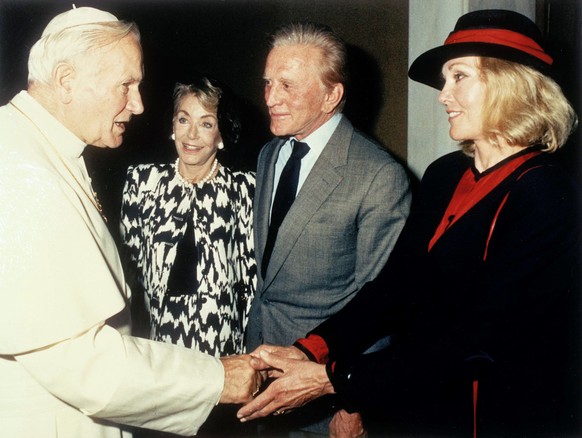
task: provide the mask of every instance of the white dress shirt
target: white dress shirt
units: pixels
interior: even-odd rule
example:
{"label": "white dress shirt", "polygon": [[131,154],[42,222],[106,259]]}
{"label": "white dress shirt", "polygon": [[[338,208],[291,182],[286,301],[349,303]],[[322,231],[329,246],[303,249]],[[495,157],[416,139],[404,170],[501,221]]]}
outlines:
{"label": "white dress shirt", "polygon": [[[310,148],[309,152],[305,155],[301,161],[301,165],[297,189],[298,193],[310,172],[338,125],[342,117],[342,113],[335,113],[329,120],[308,136],[300,141],[306,143]],[[274,188],[271,200],[271,207],[272,205],[281,174],[285,165],[291,156],[292,150],[291,142],[296,137],[290,137],[281,148],[275,165],[274,182]]]}

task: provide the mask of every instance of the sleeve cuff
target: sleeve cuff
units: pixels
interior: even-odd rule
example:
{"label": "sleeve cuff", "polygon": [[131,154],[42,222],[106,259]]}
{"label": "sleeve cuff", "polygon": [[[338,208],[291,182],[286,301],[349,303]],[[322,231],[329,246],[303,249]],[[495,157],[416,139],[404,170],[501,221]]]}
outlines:
{"label": "sleeve cuff", "polygon": [[326,363],[326,370],[328,378],[332,384],[338,397],[339,405],[348,412],[352,413],[360,411],[351,399],[350,392],[352,376],[351,366],[339,365],[335,361]]}
{"label": "sleeve cuff", "polygon": [[313,334],[309,334],[306,338],[301,338],[296,341],[293,345],[299,349],[307,355],[310,360],[316,362],[320,364],[324,364],[328,363],[329,357],[329,350],[327,345],[325,341],[321,336]]}

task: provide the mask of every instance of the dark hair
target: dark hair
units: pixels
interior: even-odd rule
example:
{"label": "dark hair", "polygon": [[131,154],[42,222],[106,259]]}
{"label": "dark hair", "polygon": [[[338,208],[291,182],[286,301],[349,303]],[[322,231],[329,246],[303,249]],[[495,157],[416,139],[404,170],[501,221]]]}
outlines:
{"label": "dark hair", "polygon": [[235,95],[228,87],[217,80],[206,76],[196,77],[190,84],[176,83],[173,94],[174,104],[174,115],[175,115],[181,99],[187,95],[193,94],[198,98],[202,106],[208,110],[217,111],[218,128],[226,148],[237,143],[240,137],[241,125],[238,104]]}

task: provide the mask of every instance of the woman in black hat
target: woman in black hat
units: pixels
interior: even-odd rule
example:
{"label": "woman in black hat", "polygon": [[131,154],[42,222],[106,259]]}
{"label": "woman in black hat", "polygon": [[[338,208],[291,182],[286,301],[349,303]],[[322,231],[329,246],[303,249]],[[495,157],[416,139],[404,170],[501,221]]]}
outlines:
{"label": "woman in black hat", "polygon": [[[439,99],[449,116],[451,137],[461,143],[463,150],[439,158],[425,173],[410,216],[385,270],[342,310],[291,347],[269,348],[274,354],[260,354],[264,366],[277,367],[279,378],[258,398],[240,412],[246,419],[296,407],[314,397],[308,394],[338,393],[338,403],[348,411],[361,412],[369,427],[381,436],[463,437],[572,436],[580,434],[580,368],[578,361],[580,331],[577,325],[580,227],[577,204],[579,196],[569,178],[553,161],[550,154],[562,145],[576,124],[576,116],[551,75],[552,59],[543,48],[539,30],[529,19],[512,11],[490,10],[469,13],[460,18],[444,45],[422,55],[410,66],[410,78],[440,89]],[[375,341],[390,334],[390,345],[381,351],[362,355]],[[308,357],[318,364],[280,358],[281,356]]]}

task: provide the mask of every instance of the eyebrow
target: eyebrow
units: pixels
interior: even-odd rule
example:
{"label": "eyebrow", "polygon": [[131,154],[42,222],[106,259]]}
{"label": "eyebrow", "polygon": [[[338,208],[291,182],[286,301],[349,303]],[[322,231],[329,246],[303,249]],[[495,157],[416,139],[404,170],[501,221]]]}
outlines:
{"label": "eyebrow", "polygon": [[131,76],[126,80],[122,82],[125,83],[137,83],[139,84],[143,82],[143,75],[142,78],[138,78]]}
{"label": "eyebrow", "polygon": [[460,65],[461,66],[472,67],[468,64],[463,62],[456,62],[445,68],[444,64],[440,74],[443,79],[444,79],[444,75],[445,71],[449,71],[455,68]]}
{"label": "eyebrow", "polygon": [[263,79],[264,81],[268,80],[272,81],[276,81],[282,83],[292,84],[295,81],[285,76],[274,77],[269,77],[265,75],[264,74]]}
{"label": "eyebrow", "polygon": [[[199,118],[202,118],[200,119],[209,118],[213,118],[213,119],[217,120],[217,116],[216,116],[213,114],[205,114]],[[186,115],[191,116],[189,112],[186,110],[181,109],[177,111],[176,115],[181,114],[181,113]]]}

